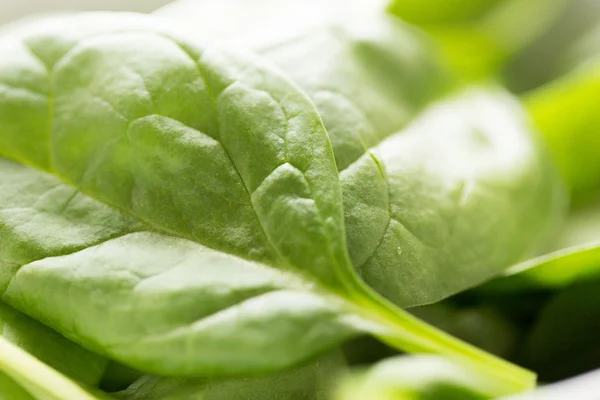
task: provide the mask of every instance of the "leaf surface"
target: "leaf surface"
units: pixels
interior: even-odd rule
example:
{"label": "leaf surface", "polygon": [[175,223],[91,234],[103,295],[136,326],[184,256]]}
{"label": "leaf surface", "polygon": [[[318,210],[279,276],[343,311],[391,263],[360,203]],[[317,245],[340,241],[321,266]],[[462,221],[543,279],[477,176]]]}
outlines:
{"label": "leaf surface", "polygon": [[154,17],[101,13],[55,18],[32,29],[15,30],[0,41],[0,49],[10,55],[0,63],[0,155],[20,162],[1,161],[5,189],[0,205],[5,215],[3,300],[88,348],[146,372],[167,375],[229,375],[275,371],[301,363],[355,335],[369,332],[403,350],[437,352],[476,361],[490,374],[516,390],[531,386],[532,375],[437,331],[380,298],[357,278],[346,249],[341,190],[333,152],[318,113],[307,97],[279,71],[261,59],[232,52],[203,48]]}
{"label": "leaf surface", "polygon": [[212,16],[207,23],[190,25],[197,37],[229,45],[252,48],[273,61],[285,71],[308,93],[320,112],[332,143],[342,187],[348,248],[353,264],[367,283],[393,302],[404,307],[434,302],[486,280],[528,255],[544,240],[544,236],[564,210],[564,197],[556,173],[545,152],[531,135],[527,118],[509,96],[497,90],[470,90],[455,96],[443,103],[429,108],[407,129],[406,125],[427,104],[442,96],[450,84],[448,74],[440,64],[434,47],[415,29],[384,13],[381,2],[355,1],[351,3],[329,2],[266,1],[255,16],[256,4],[235,0],[220,2],[181,0],[158,12],[179,21],[195,22],[201,16]]}

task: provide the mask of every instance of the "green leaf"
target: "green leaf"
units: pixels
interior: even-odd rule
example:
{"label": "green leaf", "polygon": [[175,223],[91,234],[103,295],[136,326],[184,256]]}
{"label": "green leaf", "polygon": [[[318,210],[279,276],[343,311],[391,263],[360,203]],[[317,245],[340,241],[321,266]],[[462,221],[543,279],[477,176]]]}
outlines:
{"label": "green leaf", "polygon": [[536,124],[546,140],[576,202],[580,202],[598,194],[600,178],[600,166],[597,161],[598,149],[600,145],[600,117],[596,111],[598,100],[597,94],[600,89],[600,58],[595,61],[584,65],[560,79],[552,82],[528,94],[525,99],[528,109]]}
{"label": "green leaf", "polygon": [[576,282],[588,281],[600,278],[600,206],[589,206],[584,208],[573,210],[568,217],[560,235],[553,244],[554,251],[518,264],[508,269],[497,279],[492,280],[476,290],[481,293],[486,292],[491,293],[513,295],[520,292],[555,290],[566,287]]}
{"label": "green leaf", "polygon": [[521,93],[535,89],[567,74],[591,56],[597,56],[598,43],[597,38],[595,44],[592,32],[600,27],[600,2],[585,0],[567,0],[568,6],[563,8],[555,20],[542,35],[520,52],[508,65],[503,78],[506,85],[514,92]]}
{"label": "green leaf", "polygon": [[[433,2],[430,6],[424,8],[419,0],[391,0],[389,8],[390,12],[424,29],[433,36],[442,49],[450,65],[467,79],[477,79],[496,74],[506,62],[510,56],[519,51],[544,31],[559,14],[565,1],[561,0],[459,0]],[[513,29],[516,25],[520,29]],[[534,14],[536,18],[530,18]]]}
{"label": "green leaf", "polygon": [[355,372],[342,380],[334,398],[338,400],[358,400],[367,399],[390,400],[434,400],[438,399],[479,400],[495,398],[503,389],[496,386],[495,382],[491,381],[470,365],[464,365],[434,356],[401,356],[387,359],[361,372]]}
{"label": "green leaf", "polygon": [[445,353],[454,358],[471,360],[515,392],[534,384],[532,374],[478,350],[432,328],[380,298],[357,278],[346,249],[341,190],[332,149],[317,111],[307,97],[277,69],[255,57],[214,49],[204,50],[155,18],[129,14],[89,14],[55,19],[3,37],[0,46],[8,56],[0,62],[0,154],[34,168],[2,161],[0,208],[3,216],[3,300],[83,345],[136,369],[163,375],[225,375],[275,371],[301,363],[357,334],[370,333],[403,350]]}
{"label": "green leaf", "polygon": [[[348,247],[353,264],[367,283],[393,302],[404,307],[434,302],[484,281],[531,253],[544,240],[543,235],[552,229],[556,217],[564,211],[564,199],[554,168],[537,142],[530,137],[528,120],[511,98],[499,90],[470,90],[429,109],[409,129],[403,129],[408,121],[426,103],[441,95],[448,84],[446,74],[436,61],[434,50],[419,32],[391,16],[383,15],[380,2],[356,1],[350,6],[344,2],[311,3],[292,1],[265,2],[263,7],[237,0],[219,2],[182,0],[158,12],[176,20],[194,22],[189,28],[200,38],[207,38],[229,45],[244,45],[258,51],[275,62],[307,92],[319,110],[330,137],[341,179]],[[201,15],[207,23],[196,24]],[[262,11],[250,20],[257,7]]]}
{"label": "green leaf", "polygon": [[261,399],[278,400],[324,400],[329,398],[332,383],[343,370],[343,358],[339,352],[324,357],[313,363],[285,372],[266,376],[246,378],[230,379],[171,378],[152,376],[146,376],[142,377],[125,390],[114,394],[116,398],[124,400],[193,400],[201,398],[205,400],[257,400]]}

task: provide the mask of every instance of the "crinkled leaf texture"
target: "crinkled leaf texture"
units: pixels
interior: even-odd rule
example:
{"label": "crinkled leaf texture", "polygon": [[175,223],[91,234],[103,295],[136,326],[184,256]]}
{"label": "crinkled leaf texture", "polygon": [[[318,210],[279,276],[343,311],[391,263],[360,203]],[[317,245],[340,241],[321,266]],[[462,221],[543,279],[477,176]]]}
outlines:
{"label": "crinkled leaf texture", "polygon": [[91,349],[146,372],[167,375],[219,375],[267,372],[298,364],[354,335],[369,332],[404,350],[438,352],[477,362],[484,370],[517,391],[532,384],[533,375],[441,333],[381,299],[358,280],[346,249],[341,190],[333,152],[321,120],[310,99],[279,71],[260,59],[214,49],[203,49],[156,18],[130,14],[87,14],[39,22],[34,29],[13,30],[0,41],[0,154],[17,162],[1,161],[0,215],[2,219],[2,300]]}
{"label": "crinkled leaf texture", "polygon": [[[255,50],[275,62],[305,90],[319,110],[332,143],[342,186],[348,250],[355,267],[368,284],[396,304],[406,307],[434,302],[482,282],[530,254],[539,246],[565,209],[564,191],[544,148],[530,134],[530,126],[519,106],[503,93],[468,92],[450,104],[429,109],[417,123],[404,130],[406,124],[427,104],[444,93],[451,84],[448,75],[436,59],[436,49],[417,30],[382,12],[383,6],[379,1],[327,1],[262,1],[261,13],[249,19],[258,5],[241,0],[213,1],[180,0],[158,12],[176,20],[192,22],[191,27],[198,37],[232,46],[242,45]],[[196,24],[201,15],[207,22]]]}

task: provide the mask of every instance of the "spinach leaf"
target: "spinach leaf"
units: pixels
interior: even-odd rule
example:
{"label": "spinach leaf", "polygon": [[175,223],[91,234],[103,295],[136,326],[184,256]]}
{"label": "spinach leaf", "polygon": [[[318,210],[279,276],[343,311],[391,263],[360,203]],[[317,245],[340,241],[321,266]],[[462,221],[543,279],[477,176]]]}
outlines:
{"label": "spinach leaf", "polygon": [[497,387],[495,382],[491,381],[470,366],[452,362],[443,358],[432,356],[402,356],[384,360],[364,371],[351,374],[342,380],[334,398],[336,400],[358,400],[367,399],[390,400],[435,400],[439,399],[458,400],[480,400],[493,398],[503,390]]}
{"label": "spinach leaf", "polygon": [[555,241],[552,246],[555,250],[549,253],[526,261],[516,265],[504,271],[500,277],[489,282],[475,290],[481,293],[509,294],[514,295],[519,292],[555,290],[566,287],[576,282],[587,281],[597,279],[600,275],[600,243],[599,239],[600,217],[600,207],[594,206],[572,210],[562,228],[562,233]]}
{"label": "spinach leaf", "polygon": [[264,399],[275,400],[324,400],[329,398],[332,383],[343,370],[343,358],[340,353],[332,353],[310,364],[288,371],[266,376],[246,378],[228,379],[174,378],[151,376],[142,377],[125,390],[114,394],[116,398],[124,400],[192,400],[200,398],[204,400],[260,400]]}
{"label": "spinach leaf", "polygon": [[597,195],[599,189],[600,175],[600,166],[597,160],[597,150],[600,143],[600,117],[597,112],[598,94],[600,87],[600,58],[595,61],[584,64],[571,73],[528,94],[525,99],[528,109],[536,124],[546,140],[560,169],[562,174],[570,188],[575,202],[584,202]]}
{"label": "spinach leaf", "polygon": [[600,251],[598,231],[600,220],[597,202],[600,178],[600,169],[597,162],[597,149],[600,144],[599,139],[600,120],[596,111],[597,93],[600,88],[600,65],[597,58],[582,66],[560,79],[540,88],[529,94],[525,98],[529,110],[539,128],[545,138],[570,189],[573,200],[573,208],[561,235],[553,247],[554,251],[534,259],[523,262],[505,271],[504,276],[484,287],[485,290],[508,292],[559,288],[581,280],[587,280],[597,277],[600,270]]}
{"label": "spinach leaf", "polygon": [[407,21],[423,28],[434,37],[441,46],[452,67],[469,79],[485,77],[497,73],[510,57],[536,38],[559,16],[565,0],[462,0],[440,1],[431,6],[426,7],[418,0],[392,0],[389,7],[390,11]]}
{"label": "spinach leaf", "polygon": [[[499,90],[471,90],[431,108],[408,129],[402,128],[425,103],[442,94],[448,84],[445,72],[436,62],[434,49],[418,31],[383,13],[380,2],[352,2],[352,6],[335,2],[314,2],[280,1],[259,6],[238,0],[215,2],[183,0],[173,4],[158,12],[178,20],[195,22],[202,15],[208,23],[192,25],[197,36],[233,46],[242,43],[258,51],[279,65],[307,92],[319,110],[331,140],[341,180],[348,247],[353,264],[367,283],[396,304],[406,307],[434,302],[488,279],[528,254],[543,241],[544,232],[550,231],[557,215],[563,213],[563,195],[553,167],[536,141],[530,137],[528,120],[511,98]],[[249,19],[257,7],[262,12]]]}
{"label": "spinach leaf", "polygon": [[513,92],[522,93],[533,90],[571,72],[574,67],[583,62],[591,55],[597,54],[597,47],[587,39],[600,25],[600,3],[593,0],[568,0],[557,18],[539,38],[525,48],[508,64],[502,80]]}
{"label": "spinach leaf", "polygon": [[50,20],[30,30],[14,31],[0,40],[0,47],[8,56],[0,64],[0,154],[21,163],[1,162],[4,191],[0,201],[5,218],[3,300],[87,347],[136,369],[163,375],[226,375],[275,371],[298,364],[359,333],[368,332],[403,350],[437,352],[476,363],[511,391],[532,386],[533,375],[442,333],[386,302],[357,278],[346,249],[341,190],[332,149],[318,113],[307,97],[277,69],[258,58],[215,49],[205,50],[156,18],[130,14],[87,14]]}

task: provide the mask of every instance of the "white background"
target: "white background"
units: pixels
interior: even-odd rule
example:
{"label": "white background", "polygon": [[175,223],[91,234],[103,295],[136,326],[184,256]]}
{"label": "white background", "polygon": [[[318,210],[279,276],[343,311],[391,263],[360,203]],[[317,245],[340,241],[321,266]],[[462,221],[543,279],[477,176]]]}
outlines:
{"label": "white background", "polygon": [[0,0],[0,24],[16,20],[25,16],[38,14],[46,12],[59,11],[105,10],[122,10],[148,12],[152,11],[170,2],[172,0]]}

